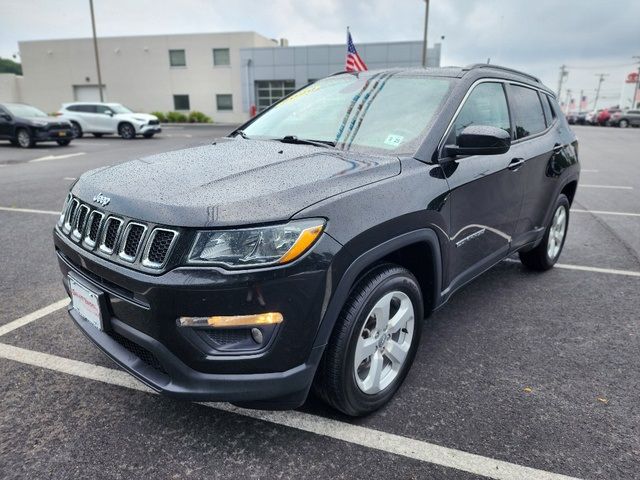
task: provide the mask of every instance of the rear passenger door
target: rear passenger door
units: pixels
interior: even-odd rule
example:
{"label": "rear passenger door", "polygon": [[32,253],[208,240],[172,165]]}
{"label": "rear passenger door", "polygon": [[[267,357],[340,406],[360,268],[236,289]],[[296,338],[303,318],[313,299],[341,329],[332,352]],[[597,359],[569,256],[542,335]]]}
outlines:
{"label": "rear passenger door", "polygon": [[515,137],[512,148],[519,148],[524,162],[520,170],[524,180],[524,191],[522,207],[513,237],[512,248],[518,248],[538,238],[545,228],[545,218],[549,206],[555,199],[550,198],[555,194],[558,176],[553,174],[551,163],[556,155],[563,156],[563,138],[567,138],[561,130],[568,127],[566,123],[559,122],[556,112],[551,109],[548,95],[533,88],[518,84],[508,84],[508,94],[510,109],[513,120]]}
{"label": "rear passenger door", "polygon": [[[449,184],[451,208],[448,254],[449,261],[448,276],[449,285],[453,289],[469,280],[504,257],[508,253],[512,236],[520,212],[524,187],[520,167],[523,163],[517,146],[504,154],[494,155],[482,155],[439,159]],[[511,133],[512,129],[504,85],[499,81],[484,81],[472,87],[450,127],[445,144],[457,144],[457,137],[464,128],[471,125],[493,126]]]}

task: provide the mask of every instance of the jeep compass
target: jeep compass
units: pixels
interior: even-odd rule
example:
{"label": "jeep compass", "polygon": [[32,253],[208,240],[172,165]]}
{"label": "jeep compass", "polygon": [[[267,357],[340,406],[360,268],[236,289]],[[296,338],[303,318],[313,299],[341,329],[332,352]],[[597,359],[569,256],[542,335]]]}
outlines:
{"label": "jeep compass", "polygon": [[354,416],[370,413],[388,402],[404,380],[416,354],[424,318],[447,302],[454,292],[506,257],[517,254],[525,266],[538,271],[551,269],[562,251],[579,175],[578,145],[552,93],[536,77],[494,65],[476,65],[464,68],[398,69],[332,75],[294,92],[226,136],[207,145],[155,155],[87,172],[72,186],[54,231],[55,249],[71,301],[68,312],[82,332],[121,367],[158,392],[186,400],[227,401],[244,407],[281,409],[299,407],[311,391],[338,410]]}

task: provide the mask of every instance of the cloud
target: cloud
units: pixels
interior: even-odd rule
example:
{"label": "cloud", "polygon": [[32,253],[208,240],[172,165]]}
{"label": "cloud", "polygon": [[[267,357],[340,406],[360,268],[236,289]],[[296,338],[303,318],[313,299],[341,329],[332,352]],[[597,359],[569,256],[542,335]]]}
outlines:
{"label": "cloud", "polygon": [[[551,87],[556,88],[559,67],[563,64],[579,68],[570,69],[568,84],[572,89],[593,91],[597,82],[594,74],[601,71],[610,73],[605,86],[610,89],[620,89],[623,76],[633,69],[631,56],[639,54],[640,32],[637,21],[640,16],[640,3],[636,0],[618,0],[607,2],[586,2],[582,0],[430,0],[429,42],[434,43],[444,36],[442,64],[465,64],[483,62],[490,58],[492,62],[523,69],[539,76]],[[226,0],[138,0],[95,0],[98,34],[104,36],[253,30],[271,38],[288,38],[292,45],[345,42],[345,26],[350,25],[356,43],[383,41],[417,40],[422,38],[424,19],[424,2],[419,0],[237,0],[233,3]],[[16,52],[18,40],[84,37],[91,36],[88,0],[66,0],[62,23],[58,3],[47,0],[3,0],[0,18],[0,55],[9,56]],[[609,65],[625,65],[609,69]],[[590,70],[582,67],[598,67]]]}

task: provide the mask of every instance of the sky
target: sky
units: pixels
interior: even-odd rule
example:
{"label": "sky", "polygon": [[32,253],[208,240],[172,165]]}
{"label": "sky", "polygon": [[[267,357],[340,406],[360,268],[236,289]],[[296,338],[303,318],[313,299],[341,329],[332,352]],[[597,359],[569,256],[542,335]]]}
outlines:
{"label": "sky", "polygon": [[[557,90],[560,65],[566,65],[569,72],[564,88],[572,89],[577,99],[581,90],[589,99],[593,99],[600,72],[608,74],[602,85],[600,106],[617,104],[626,75],[638,68],[634,55],[640,56],[640,0],[430,0],[429,43],[442,42],[442,65],[463,65],[485,61],[523,70],[538,76],[553,90]],[[355,43],[423,39],[425,0],[226,0],[94,0],[98,35],[105,36],[240,31],[252,30],[272,38],[287,38],[291,45],[345,43],[345,27],[350,25]],[[42,39],[89,37],[91,30],[88,0],[0,0],[0,57],[10,57],[18,52],[18,41]]]}

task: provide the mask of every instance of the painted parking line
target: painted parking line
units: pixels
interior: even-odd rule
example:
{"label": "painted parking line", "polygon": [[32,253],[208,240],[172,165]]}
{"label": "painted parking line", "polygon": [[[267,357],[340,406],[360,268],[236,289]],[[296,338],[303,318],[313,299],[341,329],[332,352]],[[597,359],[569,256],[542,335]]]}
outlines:
{"label": "painted parking line", "polygon": [[625,270],[613,269],[594,267],[582,266],[579,265],[563,264],[558,263],[554,265],[557,268],[571,270],[592,272],[626,276],[640,277],[640,272],[636,271]]}
{"label": "painted parking line", "polygon": [[4,325],[0,326],[0,336],[4,335],[16,329],[26,325],[45,316],[50,314],[63,308],[69,304],[69,299],[65,298],[33,312],[10,322]]}
{"label": "painted parking line", "polygon": [[60,212],[44,210],[30,209],[25,208],[3,207],[0,206],[0,211],[18,212],[23,213],[34,213],[39,214],[56,215],[60,215]]}
{"label": "painted parking line", "polygon": [[86,154],[86,152],[78,152],[69,154],[61,155],[50,155],[34,159],[28,161],[28,163],[31,163],[47,161],[56,160],[74,157],[80,156]]}
{"label": "painted parking line", "polygon": [[[577,480],[572,477],[545,471],[441,446],[423,441],[296,411],[268,411],[248,410],[226,404],[202,403],[207,407],[298,430],[401,456],[498,480]],[[100,382],[145,392],[155,393],[125,372],[0,343],[0,357],[25,364]]]}
{"label": "painted parking line", "polygon": [[583,173],[597,173],[600,171],[596,169],[581,169],[580,172]]}
{"label": "painted parking line", "polygon": [[630,186],[620,186],[602,185],[582,184],[580,184],[579,187],[584,188],[590,188],[611,189],[616,189],[631,190],[634,188]]}
{"label": "painted parking line", "polygon": [[640,213],[619,212],[607,211],[591,210],[573,209],[572,207],[571,212],[582,213],[587,213],[603,215],[625,216],[636,217],[640,217]]}

